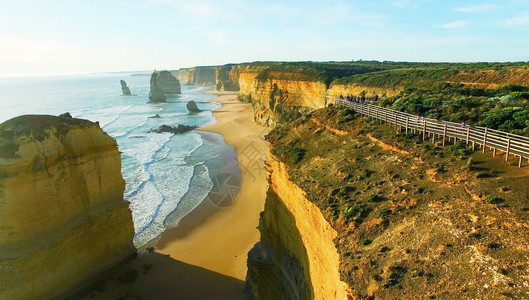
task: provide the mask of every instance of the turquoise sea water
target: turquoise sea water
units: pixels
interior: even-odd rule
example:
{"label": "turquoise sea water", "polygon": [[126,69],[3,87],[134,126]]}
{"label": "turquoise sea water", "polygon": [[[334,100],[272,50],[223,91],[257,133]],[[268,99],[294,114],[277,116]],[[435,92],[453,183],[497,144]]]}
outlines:
{"label": "turquoise sea water", "polygon": [[[102,129],[117,140],[122,156],[122,173],[126,182],[125,199],[129,201],[136,231],[134,242],[138,247],[155,238],[167,228],[176,226],[182,217],[189,213],[205,199],[214,185],[211,179],[215,173],[231,164],[236,164],[233,147],[226,145],[221,135],[194,130],[185,134],[175,135],[167,133],[150,133],[149,131],[163,124],[174,126],[180,124],[199,126],[216,122],[211,112],[221,104],[209,102],[214,96],[205,93],[206,87],[183,86],[181,95],[168,96],[168,103],[160,104],[147,104],[148,99],[150,72],[142,75],[128,73],[108,73],[104,74],[74,75],[69,76],[0,78],[0,123],[21,114],[48,114],[57,115],[69,111],[73,117],[98,121]],[[193,115],[186,110],[186,102],[193,99],[203,111]],[[121,96],[120,78],[125,80],[134,96]],[[148,118],[158,113],[162,118]]]}

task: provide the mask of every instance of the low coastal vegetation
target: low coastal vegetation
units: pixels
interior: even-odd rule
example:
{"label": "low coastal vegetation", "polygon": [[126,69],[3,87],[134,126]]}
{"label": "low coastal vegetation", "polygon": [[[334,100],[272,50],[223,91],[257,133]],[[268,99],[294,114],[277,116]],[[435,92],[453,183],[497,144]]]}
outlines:
{"label": "low coastal vegetation", "polygon": [[307,193],[306,197],[317,205],[338,234],[335,242],[341,261],[340,266],[341,280],[347,283],[357,298],[444,298],[454,296],[468,298],[522,297],[527,292],[525,276],[529,275],[525,267],[521,267],[519,258],[528,254],[524,246],[529,240],[529,229],[517,225],[529,221],[528,207],[527,172],[490,155],[471,151],[465,143],[457,143],[451,147],[443,147],[439,143],[423,142],[421,137],[413,134],[396,133],[393,129],[363,120],[351,110],[339,107],[330,107],[315,111],[290,123],[278,126],[267,135],[274,155],[288,166],[290,178]]}

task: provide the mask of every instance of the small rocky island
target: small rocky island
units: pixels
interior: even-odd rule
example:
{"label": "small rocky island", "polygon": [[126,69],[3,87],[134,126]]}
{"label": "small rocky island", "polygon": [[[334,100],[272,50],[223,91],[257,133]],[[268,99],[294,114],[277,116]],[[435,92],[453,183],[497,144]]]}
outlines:
{"label": "small rocky island", "polygon": [[166,94],[181,94],[181,86],[179,80],[174,77],[171,72],[167,71],[163,71],[157,72],[155,70],[151,76],[150,85],[149,102],[154,103],[161,103],[166,102],[167,99]]}
{"label": "small rocky island", "polygon": [[191,100],[186,104],[186,108],[191,112],[194,113],[198,113],[202,111],[198,108],[198,107],[195,101]]}
{"label": "small rocky island", "polygon": [[120,80],[121,87],[123,95],[126,96],[131,96],[131,92],[128,86],[127,87],[127,83],[123,80]]}
{"label": "small rocky island", "polygon": [[198,127],[196,126],[192,126],[184,125],[180,124],[176,126],[174,126],[164,125],[166,124],[162,125],[157,129],[150,130],[152,131],[150,132],[157,133],[166,133],[181,134],[192,130]]}

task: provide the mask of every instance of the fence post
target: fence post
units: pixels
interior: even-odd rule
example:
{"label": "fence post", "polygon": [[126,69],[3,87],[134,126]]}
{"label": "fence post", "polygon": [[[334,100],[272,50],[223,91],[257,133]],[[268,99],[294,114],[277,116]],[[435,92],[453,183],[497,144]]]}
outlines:
{"label": "fence post", "polygon": [[425,141],[426,131],[426,121],[423,120],[423,141]]}
{"label": "fence post", "polygon": [[406,119],[406,134],[408,134],[409,120],[409,116],[407,116]]}
{"label": "fence post", "polygon": [[485,130],[483,143],[483,147],[482,152],[485,153],[486,144],[487,138],[488,129],[486,126]]}
{"label": "fence post", "polygon": [[470,130],[470,126],[468,127],[467,128],[466,143],[468,146],[469,142],[469,138]]}
{"label": "fence post", "polygon": [[397,126],[398,118],[397,120],[398,116],[396,112],[395,114],[395,130],[397,130]]}
{"label": "fence post", "polygon": [[510,150],[511,139],[509,138],[507,142],[507,149],[506,154],[505,161],[508,161]]}
{"label": "fence post", "polygon": [[385,113],[385,126],[387,126],[388,121],[387,110]]}
{"label": "fence post", "polygon": [[443,139],[443,147],[445,147],[446,137],[447,129],[447,125],[445,122],[444,126]]}
{"label": "fence post", "polygon": [[520,155],[519,160],[519,164],[518,165],[520,169],[522,166],[522,161],[523,157],[524,156]]}

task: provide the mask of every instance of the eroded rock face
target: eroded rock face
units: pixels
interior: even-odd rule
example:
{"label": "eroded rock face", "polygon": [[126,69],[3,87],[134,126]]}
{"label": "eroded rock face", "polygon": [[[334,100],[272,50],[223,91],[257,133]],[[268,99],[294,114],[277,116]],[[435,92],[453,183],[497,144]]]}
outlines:
{"label": "eroded rock face", "polygon": [[134,231],[129,204],[123,198],[125,183],[121,175],[121,161],[116,141],[109,136],[95,123],[74,118],[37,115],[26,115],[9,120],[0,125],[0,258],[0,299],[46,299],[66,292],[91,276],[121,261],[134,256],[136,251],[132,243]]}
{"label": "eroded rock face", "polygon": [[181,88],[180,81],[175,77],[174,77],[172,73],[168,71],[161,71],[158,73],[157,82],[158,86],[163,90],[165,94],[181,94]]}
{"label": "eroded rock face", "polygon": [[260,242],[250,251],[248,256],[247,291],[251,299],[348,299],[352,298],[350,288],[341,280],[339,271],[340,259],[334,243],[337,233],[326,220],[318,207],[305,198],[305,192],[290,179],[286,166],[270,153],[270,158],[267,162],[270,179],[270,187],[268,192],[264,210],[260,218],[259,229],[261,236]]}
{"label": "eroded rock face", "polygon": [[129,88],[124,80],[120,80],[120,82],[122,90],[123,95],[127,96],[131,96],[131,92]]}
{"label": "eroded rock face", "polygon": [[161,103],[166,102],[166,96],[164,91],[161,87],[158,78],[158,73],[154,72],[151,76],[150,83],[149,102],[156,103]]}

